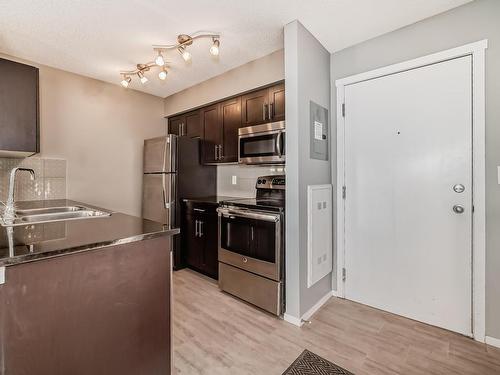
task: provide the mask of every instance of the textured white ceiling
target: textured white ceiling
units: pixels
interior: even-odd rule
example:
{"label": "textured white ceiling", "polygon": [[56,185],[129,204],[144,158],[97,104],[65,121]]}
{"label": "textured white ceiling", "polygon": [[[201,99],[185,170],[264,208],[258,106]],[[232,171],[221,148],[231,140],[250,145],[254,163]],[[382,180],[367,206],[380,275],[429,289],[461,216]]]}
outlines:
{"label": "textured white ceiling", "polygon": [[137,62],[153,61],[152,44],[172,44],[177,34],[205,30],[221,32],[221,54],[217,61],[208,53],[210,40],[200,40],[191,47],[194,62],[187,66],[176,51],[170,52],[171,73],[164,82],[158,80],[155,73],[149,72],[150,82],[143,86],[135,79],[132,88],[163,97],[167,96],[240,65],[283,48],[283,25],[297,18],[332,52],[396,29],[471,1],[467,0],[240,0],[190,0],[184,1],[156,0],[0,0],[0,52],[102,80],[119,84],[119,71],[133,68]]}

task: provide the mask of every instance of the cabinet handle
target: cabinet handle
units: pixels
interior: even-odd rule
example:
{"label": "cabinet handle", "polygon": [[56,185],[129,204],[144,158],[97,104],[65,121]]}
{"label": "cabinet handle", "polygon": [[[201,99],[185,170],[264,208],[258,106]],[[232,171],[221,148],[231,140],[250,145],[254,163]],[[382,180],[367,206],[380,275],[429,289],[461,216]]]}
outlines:
{"label": "cabinet handle", "polygon": [[198,220],[195,220],[195,237],[198,237]]}
{"label": "cabinet handle", "polygon": [[199,221],[199,237],[202,237],[204,235],[203,230],[203,226],[204,222],[203,221]]}
{"label": "cabinet handle", "polygon": [[263,104],[263,121],[267,120],[266,119],[267,104],[266,106],[266,104]]}
{"label": "cabinet handle", "polygon": [[193,211],[201,212],[205,212],[205,210],[204,209],[194,208],[193,207]]}
{"label": "cabinet handle", "polygon": [[273,104],[274,103],[270,103],[269,106],[269,120],[270,120],[274,117],[273,108],[274,110]]}

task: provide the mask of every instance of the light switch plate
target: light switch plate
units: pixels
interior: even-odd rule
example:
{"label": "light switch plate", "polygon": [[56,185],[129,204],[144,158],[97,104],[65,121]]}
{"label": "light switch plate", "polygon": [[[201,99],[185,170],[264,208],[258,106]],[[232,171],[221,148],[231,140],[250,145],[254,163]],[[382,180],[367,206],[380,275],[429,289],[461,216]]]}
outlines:
{"label": "light switch plate", "polygon": [[5,283],[5,267],[0,267],[0,285],[1,285]]}

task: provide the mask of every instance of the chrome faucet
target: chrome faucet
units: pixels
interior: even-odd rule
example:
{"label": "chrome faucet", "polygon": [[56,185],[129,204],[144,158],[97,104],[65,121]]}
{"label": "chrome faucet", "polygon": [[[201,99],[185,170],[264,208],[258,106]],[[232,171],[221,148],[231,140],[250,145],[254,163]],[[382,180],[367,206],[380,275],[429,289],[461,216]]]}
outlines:
{"label": "chrome faucet", "polygon": [[7,202],[5,208],[3,219],[5,221],[14,219],[15,215],[14,204],[14,197],[15,183],[16,171],[28,171],[31,175],[31,180],[35,180],[35,174],[34,170],[30,168],[16,167],[11,170],[10,175],[9,189]]}

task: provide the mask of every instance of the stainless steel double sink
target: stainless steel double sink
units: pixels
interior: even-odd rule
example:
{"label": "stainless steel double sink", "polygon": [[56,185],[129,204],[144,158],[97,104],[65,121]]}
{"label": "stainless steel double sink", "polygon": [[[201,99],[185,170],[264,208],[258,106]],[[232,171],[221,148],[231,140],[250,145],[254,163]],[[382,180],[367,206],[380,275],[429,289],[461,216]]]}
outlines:
{"label": "stainless steel double sink", "polygon": [[9,220],[2,218],[1,223],[2,226],[17,226],[29,224],[36,224],[53,222],[70,220],[96,218],[102,217],[111,216],[111,212],[99,209],[88,207],[81,205],[72,205],[68,206],[48,207],[41,208],[19,209],[15,209],[15,217]]}

